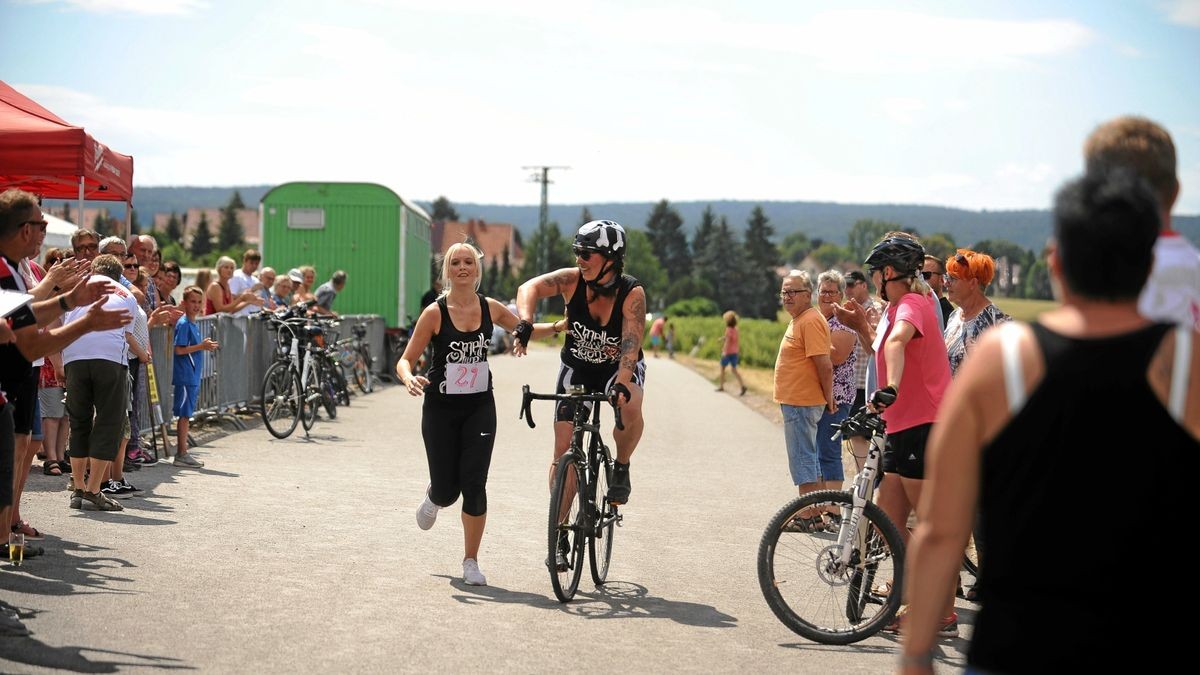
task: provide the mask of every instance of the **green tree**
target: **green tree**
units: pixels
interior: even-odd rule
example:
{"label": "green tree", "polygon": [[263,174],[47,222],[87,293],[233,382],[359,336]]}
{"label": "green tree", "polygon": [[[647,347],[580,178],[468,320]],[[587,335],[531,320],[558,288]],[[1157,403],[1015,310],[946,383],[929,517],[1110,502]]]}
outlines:
{"label": "green tree", "polygon": [[459,221],[459,214],[449,200],[444,196],[440,196],[432,203],[432,211],[431,218],[436,221]]}
{"label": "green tree", "polygon": [[[713,287],[713,298],[722,309],[732,309],[744,315],[752,301],[748,296],[748,288],[746,271],[748,266],[744,249],[728,226],[726,218],[722,216],[707,244],[704,258],[709,268],[707,281]],[[681,297],[674,300],[685,299]]]}
{"label": "green tree", "polygon": [[1046,259],[1040,258],[1033,263],[1025,275],[1024,294],[1026,298],[1049,300],[1054,298]]}
{"label": "green tree", "polygon": [[669,285],[667,274],[654,254],[647,234],[639,230],[627,230],[628,245],[624,261],[624,272],[638,279],[643,285],[647,298],[647,307],[664,307]]}
{"label": "green tree", "polygon": [[834,268],[843,264],[851,255],[848,247],[839,246],[827,241],[811,252],[810,257],[824,270]]}
{"label": "green tree", "polygon": [[481,285],[481,289],[484,295],[495,298],[498,296],[497,290],[500,279],[499,277],[500,273],[497,259],[493,257],[485,270]]}
{"label": "green tree", "polygon": [[109,228],[108,221],[101,212],[98,211],[94,219],[92,228],[101,238],[108,236],[109,232]]}
{"label": "green tree", "polygon": [[899,225],[894,223],[869,219],[860,219],[853,224],[848,235],[848,244],[849,258],[860,264],[865,260],[876,243],[888,232],[904,229]]}
{"label": "green tree", "polygon": [[71,208],[69,202],[63,202],[63,220],[71,222]]}
{"label": "green tree", "polygon": [[742,291],[746,303],[743,308],[747,316],[758,318],[772,318],[777,314],[778,304],[774,295],[780,282],[776,270],[781,261],[778,248],[771,239],[774,234],[774,230],[760,205],[755,207],[747,222],[744,247],[746,264],[744,269],[745,287]]}
{"label": "green tree", "polygon": [[691,260],[687,240],[683,230],[683,220],[677,211],[671,206],[667,200],[663,199],[655,206],[646,223],[646,231],[655,255],[666,270],[668,278],[673,282],[688,275],[691,270]]}
{"label": "green tree", "polygon": [[235,209],[242,209],[246,208],[246,206],[241,195],[239,190],[235,190],[229,202],[229,206]]}
{"label": "green tree", "polygon": [[990,239],[974,243],[972,250],[990,255],[996,261],[996,275],[992,283],[996,293],[1003,296],[1009,296],[1018,295],[1022,289],[1017,289],[1014,280],[1021,271],[1029,269],[1033,263],[1034,256],[1032,252],[1011,241],[1000,239]]}
{"label": "green tree", "polygon": [[577,227],[581,227],[588,222],[594,220],[589,208],[586,206],[584,206],[581,211],[579,222]]}
{"label": "green tree", "polygon": [[511,262],[511,253],[508,245],[505,245],[501,257],[501,262],[495,291],[497,295],[492,297],[506,302],[510,299],[515,298],[518,281],[514,273]]}
{"label": "green tree", "polygon": [[949,257],[955,253],[957,246],[952,235],[948,233],[936,233],[919,238],[927,254],[935,257],[944,262]]}
{"label": "green tree", "polygon": [[206,214],[201,211],[201,216],[192,237],[190,250],[193,258],[197,260],[202,259],[213,251],[213,245],[212,238]]}
{"label": "green tree", "polygon": [[800,231],[796,231],[787,235],[780,244],[780,252],[785,264],[795,267],[799,265],[814,247],[805,233]]}
{"label": "green tree", "polygon": [[[571,246],[573,239],[569,240],[563,237],[556,221],[550,221],[543,227],[539,227],[530,238],[526,249],[526,256],[521,268],[520,279],[529,279],[551,271],[572,265]],[[562,314],[563,302],[560,295],[547,300],[545,311],[555,314]]]}
{"label": "green tree", "polygon": [[131,235],[141,234],[141,228],[138,219],[136,210],[132,210],[128,213],[130,214],[129,226]]}
{"label": "green tree", "polygon": [[183,234],[182,225],[176,213],[173,210],[165,227],[165,236],[169,241],[176,242],[182,242]]}
{"label": "green tree", "polygon": [[244,244],[244,231],[238,219],[238,210],[244,207],[239,193],[235,191],[233,197],[221,211],[221,219],[218,230],[217,243],[217,249],[224,250],[239,247]]}
{"label": "green tree", "polygon": [[704,255],[709,241],[717,227],[717,218],[711,206],[707,204],[701,215],[701,220],[694,233],[691,248],[694,254],[693,263],[693,274],[701,274],[699,259]]}

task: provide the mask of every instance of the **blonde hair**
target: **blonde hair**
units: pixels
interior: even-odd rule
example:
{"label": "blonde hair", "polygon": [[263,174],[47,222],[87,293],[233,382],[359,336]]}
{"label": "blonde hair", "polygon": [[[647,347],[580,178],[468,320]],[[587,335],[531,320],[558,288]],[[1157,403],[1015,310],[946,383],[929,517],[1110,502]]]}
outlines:
{"label": "blonde hair", "polygon": [[477,272],[475,282],[475,290],[478,291],[482,280],[482,261],[483,255],[481,251],[470,243],[464,242],[459,242],[450,245],[442,256],[441,267],[442,296],[448,295],[450,287],[449,270],[450,262],[454,254],[463,249],[469,250],[473,256],[476,262]]}
{"label": "blonde hair", "polygon": [[226,265],[236,268],[236,262],[231,258],[227,256],[222,256],[218,258],[218,259],[214,268],[214,272],[218,270],[222,267]]}
{"label": "blonde hair", "polygon": [[738,317],[736,313],[732,310],[727,310],[722,316],[723,319],[726,325],[730,327],[735,327],[738,322]]}
{"label": "blonde hair", "polygon": [[1132,170],[1151,184],[1164,211],[1169,211],[1178,193],[1177,161],[1175,146],[1169,133],[1162,126],[1147,118],[1135,116],[1122,116],[1109,121],[1096,128],[1085,141],[1084,152],[1087,171],[1093,172],[1114,167],[1124,167]]}

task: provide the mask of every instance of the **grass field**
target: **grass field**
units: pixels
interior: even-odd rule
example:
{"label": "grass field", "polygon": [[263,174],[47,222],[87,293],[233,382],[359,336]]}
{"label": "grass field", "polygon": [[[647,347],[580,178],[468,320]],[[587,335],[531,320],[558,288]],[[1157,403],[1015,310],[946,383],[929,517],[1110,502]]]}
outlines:
{"label": "grass field", "polygon": [[1003,311],[1017,320],[1029,322],[1033,320],[1043,312],[1058,306],[1058,302],[1051,300],[1041,300],[1010,298],[999,298],[993,297],[992,301]]}

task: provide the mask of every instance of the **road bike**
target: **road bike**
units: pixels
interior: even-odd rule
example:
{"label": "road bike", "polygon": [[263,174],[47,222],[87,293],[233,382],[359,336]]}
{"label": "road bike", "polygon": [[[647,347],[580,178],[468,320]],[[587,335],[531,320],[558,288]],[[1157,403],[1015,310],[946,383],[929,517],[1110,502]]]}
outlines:
{"label": "road bike", "polygon": [[341,340],[336,343],[338,362],[341,368],[349,373],[360,391],[364,394],[371,393],[374,389],[374,375],[372,371],[372,359],[369,343],[366,339],[367,327],[361,324],[356,324],[351,327],[352,336]]}
{"label": "road bike", "polygon": [[900,605],[904,566],[904,546],[899,529],[873,501],[874,492],[882,476],[880,465],[885,439],[885,424],[878,414],[863,409],[834,427],[842,438],[866,437],[870,442],[866,461],[848,491],[825,490],[808,493],[791,501],[777,512],[765,529],[758,551],[757,568],[760,587],[769,607],[781,622],[798,634],[819,643],[842,645],[857,642],[877,633],[892,621]]}
{"label": "road bike", "polygon": [[[526,384],[523,388],[521,416],[532,429],[535,425],[530,406],[533,399],[569,403],[573,409],[571,442],[567,450],[555,463],[548,517],[548,552],[547,563],[554,592],[560,602],[569,602],[576,593],[582,572],[584,549],[587,550],[592,580],[598,587],[605,583],[610,565],[615,531],[622,521],[618,506],[609,502],[606,497],[612,476],[614,459],[600,432],[600,403],[610,400],[604,393],[591,393],[583,386],[570,386],[565,394],[536,394]],[[616,429],[624,429],[619,408],[614,407]]]}

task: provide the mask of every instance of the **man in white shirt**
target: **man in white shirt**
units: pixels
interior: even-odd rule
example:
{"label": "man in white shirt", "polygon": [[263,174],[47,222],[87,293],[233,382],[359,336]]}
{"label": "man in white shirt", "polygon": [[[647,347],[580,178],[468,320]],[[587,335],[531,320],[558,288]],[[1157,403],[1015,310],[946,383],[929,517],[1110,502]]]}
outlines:
{"label": "man in white shirt", "polygon": [[[247,249],[243,256],[243,264],[241,269],[235,271],[229,282],[230,292],[234,298],[245,292],[252,290],[256,292],[262,288],[258,279],[253,276],[258,269],[262,259],[260,253],[254,249]],[[257,305],[248,305],[235,312],[235,316],[247,316],[259,312],[262,308]]]}
{"label": "man in white shirt", "polygon": [[1142,117],[1122,116],[1102,124],[1089,135],[1084,146],[1085,163],[1089,172],[1116,167],[1131,169],[1148,182],[1158,196],[1162,228],[1154,248],[1154,264],[1139,300],[1139,312],[1148,319],[1191,325],[1200,330],[1200,251],[1178,232],[1171,229],[1171,212],[1180,190],[1175,147],[1170,134],[1161,125]]}
{"label": "man in white shirt", "polygon": [[[118,328],[87,333],[62,349],[62,357],[67,378],[67,410],[71,431],[68,453],[72,467],[72,487],[71,508],[80,509],[85,500],[101,511],[121,511],[122,506],[101,492],[102,483],[111,464],[118,454],[121,439],[128,424],[127,410],[129,390],[128,367],[129,348],[126,333],[133,334],[134,327],[131,323]],[[115,285],[104,305],[105,309],[126,311],[131,317],[138,312],[138,304],[131,292]],[[91,265],[95,277],[115,281],[122,274],[122,262],[114,256],[105,254],[97,257]],[[87,313],[87,307],[77,307],[64,314],[63,322],[67,327]]]}

